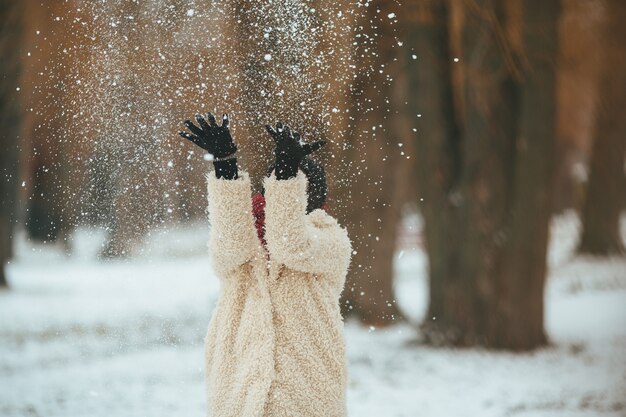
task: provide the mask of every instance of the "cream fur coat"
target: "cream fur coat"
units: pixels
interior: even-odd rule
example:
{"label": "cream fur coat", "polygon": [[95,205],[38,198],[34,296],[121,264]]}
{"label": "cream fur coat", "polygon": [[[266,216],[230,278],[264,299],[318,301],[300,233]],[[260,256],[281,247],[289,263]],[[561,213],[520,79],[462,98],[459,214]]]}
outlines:
{"label": "cream fur coat", "polygon": [[205,342],[205,359],[210,417],[345,417],[346,366],[343,326],[338,303],[351,257],[351,244],[345,229],[323,210],[315,210],[307,215],[306,177],[301,171],[294,179],[278,180],[273,176],[265,179],[265,233],[267,252],[258,239],[252,212],[250,179],[244,171],[237,180],[217,179],[212,171],[208,176],[209,217],[211,225],[209,248],[212,264],[221,281],[220,295],[210,323]]}

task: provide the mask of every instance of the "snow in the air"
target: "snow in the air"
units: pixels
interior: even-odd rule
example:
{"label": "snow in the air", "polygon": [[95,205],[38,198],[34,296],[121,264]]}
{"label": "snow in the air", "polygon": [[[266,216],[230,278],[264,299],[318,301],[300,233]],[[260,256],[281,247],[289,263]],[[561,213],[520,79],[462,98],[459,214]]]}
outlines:
{"label": "snow in the air", "polygon": [[[90,131],[57,139],[64,144],[91,146],[91,176],[106,168],[111,177],[106,185],[118,191],[146,186],[132,182],[127,168],[171,171],[179,167],[180,139],[171,140],[188,108],[234,112],[233,129],[252,128],[287,117],[313,137],[348,118],[376,111],[367,103],[349,112],[350,103],[333,95],[337,89],[355,91],[351,43],[344,40],[361,39],[363,27],[354,23],[370,1],[348,8],[340,2],[326,2],[320,18],[307,1],[262,1],[246,15],[251,35],[230,34],[227,23],[239,15],[219,2],[187,2],[188,6],[175,7],[160,1],[128,2],[134,13],[128,13],[115,0],[83,3],[86,18],[69,48],[56,51],[78,65],[59,72],[61,62],[45,71],[76,100],[55,115],[71,114],[66,128],[71,134],[78,120]],[[73,254],[66,256],[62,247],[34,245],[18,232],[15,257],[7,267],[10,290],[0,292],[0,417],[206,416],[203,368],[203,338],[220,289],[206,253],[209,225],[202,223],[150,231],[139,256],[128,261],[97,261],[106,233],[80,227],[73,238]],[[626,261],[619,259],[598,260],[574,255],[579,224],[571,213],[554,220],[550,257],[550,271],[545,294],[546,328],[552,345],[530,353],[518,354],[477,349],[446,349],[421,346],[417,326],[425,319],[428,291],[426,258],[422,247],[400,247],[396,253],[396,298],[410,322],[383,329],[346,322],[346,336],[349,370],[348,407],[349,417],[559,417],[626,416]],[[340,160],[335,171],[351,173],[338,181],[348,183],[368,167]],[[165,199],[177,194],[181,181],[163,182]],[[154,215],[164,204],[159,200],[145,207],[145,216]],[[212,156],[187,150],[188,159],[212,160]],[[395,44],[405,56],[418,59],[399,39]],[[383,66],[360,69],[369,75],[388,70]],[[67,73],[69,83],[56,81],[54,73]],[[396,12],[385,14],[395,28]],[[103,208],[96,205],[84,209],[98,213]],[[352,145],[333,137],[345,150]],[[166,207],[167,216],[182,208]],[[202,173],[189,171],[187,179]],[[235,68],[255,68],[249,73]],[[378,52],[367,48],[373,58]]]}
{"label": "snow in the air", "polygon": [[[218,292],[218,281],[212,272],[205,249],[208,228],[205,222],[182,229],[152,231],[142,256],[132,261],[100,263],[95,257],[104,236],[82,228],[75,237],[76,252],[67,258],[61,249],[32,245],[20,235],[15,260],[7,267],[12,290],[0,292],[0,415],[4,417],[31,416],[62,417],[139,416],[146,417],[205,416],[205,389],[203,377],[203,338]],[[573,255],[578,227],[576,216],[569,215],[555,219],[550,254],[551,268],[546,290],[546,326],[552,345],[531,353],[519,354],[472,349],[461,350],[426,347],[416,342],[418,333],[414,326],[423,319],[427,300],[426,264],[422,248],[401,247],[396,254],[396,296],[411,322],[382,330],[348,322],[346,328],[350,378],[348,392],[349,417],[498,417],[502,416],[537,417],[618,417],[626,415],[626,261],[622,259],[597,260]]]}

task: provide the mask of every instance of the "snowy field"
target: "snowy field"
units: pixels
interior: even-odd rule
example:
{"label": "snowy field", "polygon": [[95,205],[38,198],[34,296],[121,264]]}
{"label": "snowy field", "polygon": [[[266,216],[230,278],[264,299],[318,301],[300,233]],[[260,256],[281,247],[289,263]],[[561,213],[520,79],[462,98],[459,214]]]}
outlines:
{"label": "snowy field", "polygon": [[[155,231],[141,255],[128,262],[98,262],[94,256],[102,240],[101,234],[82,230],[75,235],[73,256],[65,257],[59,248],[34,246],[20,238],[16,258],[8,267],[11,290],[0,293],[0,416],[91,417],[110,416],[205,416],[205,396],[202,369],[202,340],[219,289],[205,253],[206,227],[202,225],[174,231]],[[575,257],[572,253],[577,237],[578,223],[572,214],[554,221],[550,258],[551,271],[546,290],[546,326],[552,345],[526,355],[471,349],[436,349],[416,344],[418,333],[409,323],[384,330],[363,327],[351,322],[346,325],[350,380],[348,396],[349,416],[362,417],[569,416],[626,416],[626,259],[598,260]],[[399,251],[396,258],[398,300],[415,326],[422,319],[427,301],[424,254],[419,250]]]}

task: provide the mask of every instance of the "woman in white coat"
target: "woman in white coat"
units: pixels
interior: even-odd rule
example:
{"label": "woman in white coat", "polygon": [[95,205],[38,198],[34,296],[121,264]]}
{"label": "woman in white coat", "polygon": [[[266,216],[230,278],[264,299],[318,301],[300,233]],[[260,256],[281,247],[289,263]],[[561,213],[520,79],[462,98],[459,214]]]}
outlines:
{"label": "woman in white coat", "polygon": [[338,302],[350,262],[351,246],[347,233],[323,208],[326,196],[325,174],[321,165],[307,156],[325,143],[321,141],[303,145],[298,135],[279,123],[273,128],[266,126],[276,145],[276,160],[269,175],[264,181],[264,198],[257,195],[252,202],[249,176],[237,168],[236,147],[230,133],[228,116],[224,114],[222,126],[210,112],[207,120],[197,115],[198,127],[189,120],[184,123],[190,131],[179,133],[213,155],[215,171],[208,174],[209,219],[211,224],[209,247],[213,267],[221,282],[220,295],[210,323],[205,342],[206,374],[210,417],[345,417],[346,365],[343,325]]}

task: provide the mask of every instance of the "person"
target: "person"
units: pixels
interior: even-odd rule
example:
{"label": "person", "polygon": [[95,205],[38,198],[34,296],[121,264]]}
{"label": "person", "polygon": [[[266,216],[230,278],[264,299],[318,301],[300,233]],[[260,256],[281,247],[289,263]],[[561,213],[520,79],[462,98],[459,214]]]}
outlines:
{"label": "person", "polygon": [[303,144],[299,135],[281,123],[265,127],[275,143],[275,160],[263,182],[264,196],[253,205],[249,175],[237,166],[237,149],[230,132],[228,115],[224,114],[221,127],[212,113],[206,118],[196,115],[197,125],[188,119],[185,124],[189,131],[179,134],[212,154],[214,171],[208,174],[208,208],[210,225],[209,249],[213,267],[221,283],[219,297],[211,318],[205,342],[205,367],[208,392],[208,414],[214,417],[342,417],[346,415],[346,364],[343,325],[338,300],[342,291],[351,256],[351,242],[345,229],[323,209],[327,192],[323,167],[309,155],[323,145],[323,141]]}

